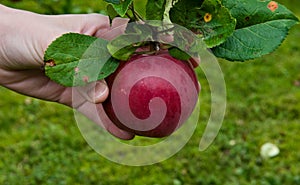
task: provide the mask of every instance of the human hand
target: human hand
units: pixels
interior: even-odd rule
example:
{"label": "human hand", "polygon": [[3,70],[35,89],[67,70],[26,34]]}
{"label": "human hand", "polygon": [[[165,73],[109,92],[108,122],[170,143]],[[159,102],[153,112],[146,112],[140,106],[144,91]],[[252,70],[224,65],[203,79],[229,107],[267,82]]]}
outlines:
{"label": "human hand", "polygon": [[[89,35],[103,38],[109,40],[122,33],[126,27],[128,20],[119,18],[113,20],[112,25],[110,25],[109,17],[98,14],[74,15],[57,15],[53,16],[37,14],[25,11],[13,9],[0,5],[0,85],[22,94],[44,100],[57,102],[74,108],[85,115],[92,120],[101,125],[112,134],[117,137],[123,139],[132,139],[134,135],[125,131],[121,130],[110,121],[105,114],[101,104],[108,96],[108,90],[105,81],[99,81],[82,88],[78,88],[64,87],[50,80],[41,69],[43,65],[43,56],[46,49],[50,43],[58,37],[65,33],[71,32]],[[89,110],[96,106],[98,115],[92,114]],[[99,117],[105,120],[98,120]]]}

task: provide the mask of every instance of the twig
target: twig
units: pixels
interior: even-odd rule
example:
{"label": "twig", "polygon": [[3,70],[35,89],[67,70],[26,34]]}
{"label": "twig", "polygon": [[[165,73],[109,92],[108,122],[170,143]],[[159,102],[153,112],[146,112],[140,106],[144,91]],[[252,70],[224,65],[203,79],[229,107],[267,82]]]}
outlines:
{"label": "twig", "polygon": [[144,21],[141,15],[136,11],[135,12],[134,4],[131,4],[129,8],[131,11],[135,19],[135,21]]}

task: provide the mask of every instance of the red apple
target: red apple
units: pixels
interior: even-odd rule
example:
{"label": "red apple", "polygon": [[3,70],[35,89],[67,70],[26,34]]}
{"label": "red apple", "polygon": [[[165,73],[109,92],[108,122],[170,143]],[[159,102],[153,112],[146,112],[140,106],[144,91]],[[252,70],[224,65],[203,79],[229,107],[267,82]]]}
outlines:
{"label": "red apple", "polygon": [[199,90],[199,85],[194,71],[190,63],[173,58],[167,52],[155,55],[135,55],[128,61],[122,62],[116,72],[111,75],[106,79],[110,92],[108,99],[103,104],[104,110],[113,123],[122,129],[142,136],[155,137],[164,137],[169,135],[182,125],[190,116],[197,102]]}

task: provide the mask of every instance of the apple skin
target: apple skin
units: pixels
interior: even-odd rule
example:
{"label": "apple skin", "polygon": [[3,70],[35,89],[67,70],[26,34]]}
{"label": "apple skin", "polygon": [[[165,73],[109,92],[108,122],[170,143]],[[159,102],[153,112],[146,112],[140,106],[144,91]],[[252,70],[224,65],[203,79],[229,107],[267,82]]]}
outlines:
{"label": "apple skin", "polygon": [[170,135],[186,121],[194,109],[198,99],[198,95],[200,88],[197,78],[192,66],[189,62],[176,59],[172,57],[166,52],[155,55],[135,55],[128,61],[124,62],[122,61],[118,69],[106,79],[110,91],[110,95],[104,103],[103,101],[103,107],[107,115],[114,124],[121,129],[141,136],[161,138]]}

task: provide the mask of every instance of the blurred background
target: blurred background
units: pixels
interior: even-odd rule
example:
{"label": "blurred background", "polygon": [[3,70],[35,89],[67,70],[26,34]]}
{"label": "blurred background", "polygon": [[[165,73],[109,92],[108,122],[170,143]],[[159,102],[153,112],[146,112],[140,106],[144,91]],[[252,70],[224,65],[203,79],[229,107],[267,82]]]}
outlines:
{"label": "blurred background", "polygon": [[[224,73],[227,89],[227,110],[221,130],[213,144],[204,153],[198,150],[199,142],[210,113],[210,92],[204,76],[200,80],[202,85],[201,100],[201,118],[197,128],[192,138],[183,149],[171,158],[161,163],[149,166],[139,167],[124,166],[109,161],[98,154],[89,146],[81,135],[74,119],[72,110],[64,106],[35,99],[17,94],[0,86],[0,185],[33,185],[37,184],[74,185],[112,185],[116,184],[129,185],[249,185],[300,185],[300,67],[300,25],[296,25],[291,31],[284,43],[273,53],[262,58],[242,63],[234,63],[223,60],[218,60]],[[20,9],[46,14],[83,13],[104,13],[105,4],[100,0],[0,0],[1,4]],[[273,143],[281,152],[275,156],[268,158],[261,157],[261,146],[267,143]],[[283,4],[300,17],[300,0],[278,0]]]}

